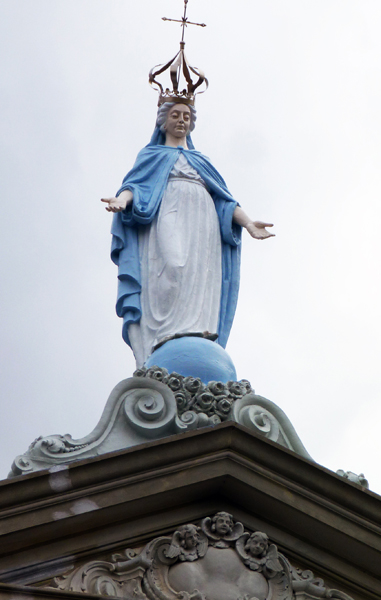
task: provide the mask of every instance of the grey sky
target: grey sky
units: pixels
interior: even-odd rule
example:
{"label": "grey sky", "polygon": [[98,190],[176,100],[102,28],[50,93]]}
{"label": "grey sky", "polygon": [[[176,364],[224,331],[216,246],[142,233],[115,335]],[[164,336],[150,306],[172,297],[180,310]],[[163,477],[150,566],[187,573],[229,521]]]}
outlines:
{"label": "grey sky", "polygon": [[[193,137],[196,147],[213,160],[237,200],[253,218],[274,221],[277,238],[259,243],[245,235],[239,306],[228,347],[240,377],[249,379],[257,392],[278,404],[286,412],[311,455],[327,468],[364,472],[373,490],[381,494],[379,424],[381,420],[379,235],[381,182],[381,71],[380,0],[208,0],[189,0],[190,19],[207,23],[207,28],[187,28],[186,49],[190,63],[203,68],[211,82],[209,91],[197,99],[198,121]],[[157,96],[146,83],[149,68],[170,58],[178,51],[179,26],[161,21],[161,16],[180,17],[182,0],[0,0],[0,72],[2,217],[1,222],[1,384],[2,402],[0,476],[6,477],[13,458],[22,453],[39,434],[70,433],[76,438],[88,434],[97,423],[111,389],[135,370],[132,354],[121,338],[121,324],[115,313],[116,269],[109,259],[110,219],[98,198],[114,194],[141,147],[147,143],[154,127]]]}

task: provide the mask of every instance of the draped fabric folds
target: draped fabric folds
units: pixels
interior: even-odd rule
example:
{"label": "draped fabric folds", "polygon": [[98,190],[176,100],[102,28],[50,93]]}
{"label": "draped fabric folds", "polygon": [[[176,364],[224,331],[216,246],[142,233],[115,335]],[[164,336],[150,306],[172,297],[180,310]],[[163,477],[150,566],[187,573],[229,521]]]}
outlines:
{"label": "draped fabric folds", "polygon": [[133,194],[133,203],[125,210],[114,215],[111,233],[112,239],[111,258],[118,267],[118,289],[116,312],[123,320],[122,336],[126,343],[131,345],[128,334],[128,326],[133,323],[138,323],[141,317],[141,306],[140,297],[142,283],[139,256],[139,243],[138,226],[149,226],[157,214],[171,172],[181,153],[202,178],[214,203],[220,226],[222,249],[222,278],[218,330],[218,343],[225,348],[235,313],[238,295],[240,268],[240,249],[241,227],[233,222],[233,214],[237,204],[229,192],[223,179],[206,157],[194,149],[190,135],[187,139],[189,149],[171,147],[163,145],[165,140],[163,135],[157,127],[150,142],[138,155],[134,166],[124,179],[117,196],[124,190],[130,190]]}

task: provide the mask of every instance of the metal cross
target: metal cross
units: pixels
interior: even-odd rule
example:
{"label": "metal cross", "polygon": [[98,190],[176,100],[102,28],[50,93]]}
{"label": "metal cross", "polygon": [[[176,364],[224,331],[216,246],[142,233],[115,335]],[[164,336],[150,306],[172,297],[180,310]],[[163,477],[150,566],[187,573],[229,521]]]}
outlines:
{"label": "metal cross", "polygon": [[192,24],[198,26],[204,27],[207,25],[203,23],[198,23],[190,22],[186,16],[188,0],[184,0],[184,14],[181,20],[167,18],[163,16],[162,20],[167,21],[169,21],[181,23],[182,29],[182,36],[181,43],[185,44],[184,43],[184,40],[185,28],[188,24]]}

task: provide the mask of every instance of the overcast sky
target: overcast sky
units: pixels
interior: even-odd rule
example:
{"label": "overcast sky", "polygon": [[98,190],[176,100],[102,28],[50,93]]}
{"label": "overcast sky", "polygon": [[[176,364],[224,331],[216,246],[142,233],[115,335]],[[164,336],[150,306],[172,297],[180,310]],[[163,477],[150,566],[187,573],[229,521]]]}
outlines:
{"label": "overcast sky", "polygon": [[[198,119],[193,138],[196,147],[211,158],[237,200],[254,219],[274,221],[276,237],[261,243],[244,235],[240,301],[227,349],[241,378],[249,379],[257,392],[279,405],[291,420],[308,451],[317,462],[333,470],[342,469],[365,473],[372,490],[381,493],[380,453],[381,391],[380,347],[381,327],[380,248],[381,146],[381,2],[377,0],[189,0],[189,19],[208,23],[206,28],[188,27],[186,51],[191,64],[204,69],[210,81],[210,91],[197,99]],[[150,68],[171,58],[178,50],[180,26],[161,21],[162,16],[178,18],[182,15],[183,0],[0,0],[1,214],[1,390],[2,400],[0,477],[6,477],[14,456],[22,454],[39,434],[70,433],[77,439],[93,431],[113,386],[134,372],[133,354],[121,339],[121,323],[115,314],[116,268],[109,259],[111,217],[98,200],[114,194],[140,149],[148,142],[154,126],[157,98],[146,82]]]}

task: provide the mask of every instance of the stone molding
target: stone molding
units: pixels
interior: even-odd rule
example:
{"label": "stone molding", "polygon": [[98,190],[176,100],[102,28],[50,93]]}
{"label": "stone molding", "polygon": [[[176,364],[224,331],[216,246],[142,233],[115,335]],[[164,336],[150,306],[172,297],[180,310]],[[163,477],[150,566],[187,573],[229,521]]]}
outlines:
{"label": "stone molding", "polygon": [[256,394],[247,380],[230,381],[226,384],[212,381],[205,385],[199,378],[185,377],[158,367],[137,370],[133,377],[120,382],[111,393],[99,422],[93,431],[86,437],[74,441],[70,434],[41,436],[33,442],[25,453],[16,457],[13,463],[9,477],[67,464],[77,460],[93,457],[134,446],[153,439],[159,439],[174,434],[216,425],[226,421],[233,421],[246,427],[257,434],[275,442],[309,460],[313,460],[306,450],[291,423],[283,411],[271,401]]}
{"label": "stone molding", "polygon": [[122,553],[112,555],[110,561],[90,561],[69,573],[55,579],[53,586],[59,590],[138,600],[218,600],[226,598],[237,600],[312,600],[318,598],[336,598],[342,600],[353,600],[345,593],[325,586],[323,579],[315,577],[312,571],[295,568],[263,532],[246,532],[241,522],[237,522],[230,513],[220,512],[211,517],[204,518],[199,525],[189,523],[181,526],[170,536],[155,537],[139,552],[129,548]]}

